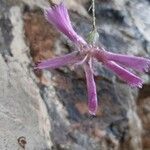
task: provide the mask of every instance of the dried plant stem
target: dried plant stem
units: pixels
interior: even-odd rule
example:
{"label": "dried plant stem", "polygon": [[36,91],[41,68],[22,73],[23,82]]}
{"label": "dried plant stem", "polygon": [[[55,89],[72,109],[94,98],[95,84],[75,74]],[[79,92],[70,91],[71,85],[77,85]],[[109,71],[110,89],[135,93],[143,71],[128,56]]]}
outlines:
{"label": "dried plant stem", "polygon": [[96,23],[95,10],[95,0],[92,0],[92,10],[93,22],[93,30],[96,30]]}

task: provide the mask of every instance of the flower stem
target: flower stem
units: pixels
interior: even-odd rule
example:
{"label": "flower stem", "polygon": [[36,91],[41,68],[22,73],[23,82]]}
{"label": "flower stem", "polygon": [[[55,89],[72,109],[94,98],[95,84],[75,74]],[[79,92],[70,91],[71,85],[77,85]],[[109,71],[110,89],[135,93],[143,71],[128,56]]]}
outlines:
{"label": "flower stem", "polygon": [[88,34],[87,39],[88,43],[94,45],[98,42],[99,38],[99,33],[97,32],[96,25],[95,9],[95,0],[92,0],[92,4],[91,7],[92,5],[92,10],[93,24],[93,30]]}
{"label": "flower stem", "polygon": [[92,0],[92,9],[93,21],[93,30],[96,30],[96,23],[95,10],[95,0]]}

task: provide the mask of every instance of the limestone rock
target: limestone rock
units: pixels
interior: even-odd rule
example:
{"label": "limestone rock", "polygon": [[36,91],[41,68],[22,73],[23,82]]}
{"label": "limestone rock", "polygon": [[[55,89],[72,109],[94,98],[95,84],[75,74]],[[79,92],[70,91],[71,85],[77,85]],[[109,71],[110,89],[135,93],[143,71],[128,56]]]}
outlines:
{"label": "limestone rock", "polygon": [[[99,108],[96,117],[89,116],[87,106],[87,96],[85,78],[83,72],[80,68],[75,71],[70,67],[66,67],[54,70],[38,71],[33,70],[33,64],[40,60],[49,58],[66,53],[75,49],[69,40],[68,40],[51,25],[46,22],[43,15],[43,8],[47,7],[49,1],[43,0],[0,0],[0,73],[1,71],[0,80],[0,150],[14,150],[18,149],[37,150],[81,150],[79,149],[88,150],[146,150],[150,149],[149,140],[149,90],[149,74],[143,76],[145,83],[143,89],[132,89],[127,85],[121,81],[111,72],[106,69],[102,68],[97,69],[98,76],[95,78],[97,86]],[[149,24],[150,20],[149,15],[150,3],[146,0],[135,0],[131,1],[127,0],[110,0],[96,0],[96,14],[98,30],[100,34],[99,46],[103,45],[110,51],[128,54],[131,54],[149,57],[149,46],[150,41]],[[85,37],[92,27],[91,17],[91,12],[87,11],[91,5],[89,0],[84,0],[72,1],[66,0],[65,2],[70,11],[71,19],[76,31]],[[142,8],[143,13],[139,12]]]}

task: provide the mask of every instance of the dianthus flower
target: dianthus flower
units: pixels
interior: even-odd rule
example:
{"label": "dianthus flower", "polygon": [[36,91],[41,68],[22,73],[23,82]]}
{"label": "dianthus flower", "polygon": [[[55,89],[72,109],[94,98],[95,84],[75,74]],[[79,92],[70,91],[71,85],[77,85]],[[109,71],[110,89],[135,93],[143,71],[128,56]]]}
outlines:
{"label": "dianthus flower", "polygon": [[46,19],[52,24],[60,31],[68,37],[76,46],[77,50],[63,56],[58,57],[42,61],[37,64],[36,69],[55,68],[61,67],[65,65],[80,65],[83,67],[85,74],[87,83],[88,99],[88,103],[89,113],[93,115],[95,115],[97,110],[97,98],[96,85],[94,80],[93,69],[93,64],[95,59],[99,62],[101,62],[105,67],[109,69],[122,79],[123,81],[127,82],[130,86],[137,87],[141,88],[143,83],[142,79],[129,71],[125,68],[131,68],[137,71],[141,72],[148,71],[150,67],[150,60],[145,58],[140,57],[130,56],[119,54],[114,53],[106,51],[105,49],[101,47],[97,47],[93,44],[89,44],[80,36],[75,32],[71,24],[71,23],[68,12],[66,8],[63,3],[58,4],[60,5],[55,5],[46,9],[44,12]]}

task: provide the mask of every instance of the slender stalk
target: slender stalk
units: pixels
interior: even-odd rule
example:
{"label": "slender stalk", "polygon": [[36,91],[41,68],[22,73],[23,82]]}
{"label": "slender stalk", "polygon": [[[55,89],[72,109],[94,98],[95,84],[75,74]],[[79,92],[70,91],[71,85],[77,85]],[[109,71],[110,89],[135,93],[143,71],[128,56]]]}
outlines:
{"label": "slender stalk", "polygon": [[98,43],[99,37],[99,33],[97,32],[96,25],[95,9],[95,0],[92,0],[92,5],[90,6],[93,6],[89,8],[92,8],[92,16],[93,22],[92,20],[93,24],[93,30],[88,34],[87,39],[88,43],[93,44],[91,45],[96,45],[97,41]]}
{"label": "slender stalk", "polygon": [[92,0],[92,10],[93,22],[93,30],[96,30],[96,23],[95,10],[95,0]]}

